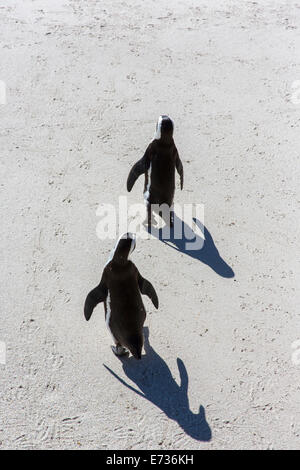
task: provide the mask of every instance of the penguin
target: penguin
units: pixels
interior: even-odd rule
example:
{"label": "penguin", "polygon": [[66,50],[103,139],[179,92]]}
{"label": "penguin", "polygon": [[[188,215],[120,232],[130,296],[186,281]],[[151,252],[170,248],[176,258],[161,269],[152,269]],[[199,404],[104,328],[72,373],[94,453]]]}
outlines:
{"label": "penguin", "polygon": [[183,166],[173,139],[173,133],[174,127],[172,119],[166,115],[161,115],[158,120],[153,141],[148,146],[143,157],[132,167],[127,180],[127,189],[129,193],[140,175],[145,174],[144,197],[146,202],[148,218],[148,229],[151,225],[151,205],[156,204],[160,205],[165,204],[168,206],[170,214],[170,226],[173,227],[174,223],[173,202],[175,190],[175,167],[180,176],[180,181],[181,191],[183,188]]}
{"label": "penguin", "polygon": [[129,258],[136,245],[135,235],[130,233],[125,233],[118,240],[104,268],[101,280],[98,286],[93,289],[87,296],[84,307],[84,315],[87,322],[90,318],[97,303],[104,302],[105,310],[105,318],[106,324],[111,334],[115,344],[112,348],[113,352],[117,356],[127,355],[129,350],[136,359],[141,359],[141,353],[144,341],[143,336],[143,326],[146,317],[146,313],[142,299],[141,294],[148,295],[157,310],[159,305],[158,298],[154,288],[150,282],[142,277],[135,265]]}

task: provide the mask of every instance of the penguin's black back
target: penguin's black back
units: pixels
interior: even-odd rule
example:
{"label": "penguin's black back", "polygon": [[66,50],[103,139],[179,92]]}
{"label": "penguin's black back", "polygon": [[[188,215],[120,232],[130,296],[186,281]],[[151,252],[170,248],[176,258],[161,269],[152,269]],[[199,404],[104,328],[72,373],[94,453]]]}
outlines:
{"label": "penguin's black back", "polygon": [[[152,204],[161,204],[166,203],[171,206],[173,200],[175,188],[175,173],[177,150],[172,138],[171,141],[166,143],[158,140],[153,140],[151,147],[151,161],[150,159],[151,166],[150,175],[151,181],[149,193],[149,202]],[[144,183],[146,188],[148,181]]]}
{"label": "penguin's black back", "polygon": [[112,260],[105,268],[105,280],[109,294],[106,303],[106,315],[110,316],[108,325],[114,337],[121,344],[131,350],[134,342],[139,343],[142,336],[142,329],[146,316],[146,312],[143,304],[138,282],[138,271],[134,264],[129,260],[121,264],[117,263]]}

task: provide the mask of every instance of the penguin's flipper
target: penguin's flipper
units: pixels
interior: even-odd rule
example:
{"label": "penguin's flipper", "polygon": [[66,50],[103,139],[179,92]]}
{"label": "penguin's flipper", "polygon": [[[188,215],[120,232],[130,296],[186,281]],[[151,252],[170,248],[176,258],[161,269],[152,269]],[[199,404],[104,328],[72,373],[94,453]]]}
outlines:
{"label": "penguin's flipper", "polygon": [[176,167],[177,171],[180,176],[180,180],[181,190],[183,189],[183,177],[184,179],[183,170],[183,166],[177,151],[176,162]]}
{"label": "penguin's flipper", "polygon": [[92,314],[94,309],[98,303],[105,301],[108,293],[107,289],[104,283],[101,282],[100,284],[89,293],[85,301],[84,310],[84,315],[87,321],[89,320]]}
{"label": "penguin's flipper", "polygon": [[149,297],[156,309],[158,309],[159,303],[157,295],[155,290],[151,283],[148,280],[144,279],[139,273],[139,277],[138,282],[140,291],[143,295],[147,295]]}
{"label": "penguin's flipper", "polygon": [[146,172],[149,168],[150,164],[149,156],[150,150],[149,151],[151,143],[146,150],[144,156],[137,162],[135,164],[132,168],[129,174],[127,181],[127,191],[130,192],[135,183],[139,176],[140,176]]}
{"label": "penguin's flipper", "polygon": [[187,393],[188,387],[188,376],[186,368],[183,362],[180,358],[177,358],[177,364],[180,376],[180,382],[181,380],[180,387],[181,389],[186,391]]}
{"label": "penguin's flipper", "polygon": [[141,159],[133,166],[129,174],[127,181],[127,191],[130,192],[135,183],[139,176],[145,173],[145,168],[142,159]]}

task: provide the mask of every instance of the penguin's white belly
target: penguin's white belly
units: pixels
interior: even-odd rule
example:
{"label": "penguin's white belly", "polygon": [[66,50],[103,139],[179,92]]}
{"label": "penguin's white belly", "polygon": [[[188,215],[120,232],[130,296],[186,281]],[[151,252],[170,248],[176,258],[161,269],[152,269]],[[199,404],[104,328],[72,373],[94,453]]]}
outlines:
{"label": "penguin's white belly", "polygon": [[144,193],[144,198],[147,203],[149,200],[150,193],[151,179],[152,164],[150,162],[150,166],[148,171],[147,172],[147,180],[148,178],[146,189]]}
{"label": "penguin's white belly", "polygon": [[112,332],[110,327],[111,309],[111,299],[109,290],[108,289],[108,293],[106,301],[106,317],[105,322],[106,320],[106,325],[114,341],[115,341],[115,338]]}

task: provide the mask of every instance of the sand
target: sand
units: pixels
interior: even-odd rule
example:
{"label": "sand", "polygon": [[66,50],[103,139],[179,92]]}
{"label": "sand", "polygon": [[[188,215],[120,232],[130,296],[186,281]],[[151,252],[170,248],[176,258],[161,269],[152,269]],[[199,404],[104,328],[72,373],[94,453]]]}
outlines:
{"label": "sand", "polygon": [[[299,140],[300,102],[295,95],[294,82],[300,79],[299,52],[300,7],[295,1],[155,1],[13,0],[0,5],[1,45],[0,78],[6,85],[6,104],[1,103],[1,203],[2,237],[0,342],[6,346],[6,364],[0,364],[0,448],[6,449],[299,449],[300,422],[299,363],[299,263],[296,257],[299,245]],[[158,312],[146,297],[146,353],[141,361],[117,359],[110,350],[111,338],[105,327],[103,304],[98,306],[89,324],[83,318],[83,304],[87,292],[97,284],[114,241],[97,239],[97,209],[100,203],[118,204],[118,196],[126,196],[126,179],[132,164],[141,156],[153,136],[158,115],[169,114],[175,122],[174,138],[186,172],[184,190],[180,191],[177,177],[176,203],[204,204],[209,250],[194,257],[172,248],[158,239],[140,240],[132,257],[143,276],[153,282],[161,302]],[[142,202],[142,177],[127,198],[129,203]]]}

